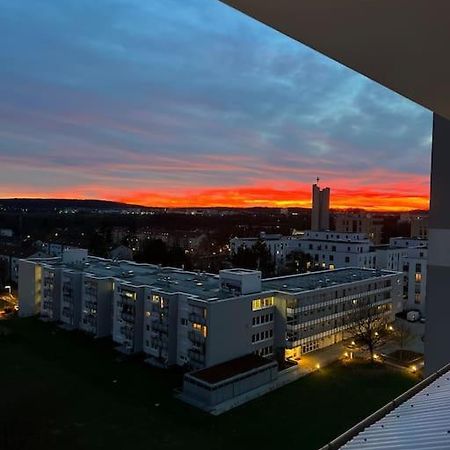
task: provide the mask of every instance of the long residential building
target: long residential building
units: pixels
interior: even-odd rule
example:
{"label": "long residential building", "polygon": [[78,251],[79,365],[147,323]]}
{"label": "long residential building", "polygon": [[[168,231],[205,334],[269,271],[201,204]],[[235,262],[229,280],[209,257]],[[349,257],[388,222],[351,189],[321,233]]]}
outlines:
{"label": "long residential building", "polygon": [[259,271],[240,269],[221,270],[217,275],[122,261],[113,261],[88,256],[86,251],[71,248],[60,258],[25,260],[20,261],[19,303],[21,316],[39,314],[43,319],[57,322],[66,328],[78,328],[97,337],[110,335],[124,353],[144,353],[151,364],[164,367],[176,365],[200,369],[254,353],[262,356],[276,358],[295,357],[331,345],[344,339],[346,330],[354,324],[350,320],[355,309],[367,304],[378,305],[381,313],[391,316],[402,308],[402,273],[370,269],[350,268],[266,279],[262,279]]}
{"label": "long residential building", "polygon": [[242,247],[251,249],[258,241],[262,241],[268,249],[272,257],[277,271],[283,268],[289,255],[297,251],[310,255],[313,260],[313,266],[325,269],[329,269],[349,267],[377,268],[376,261],[376,253],[373,249],[373,244],[364,233],[342,233],[331,231],[316,231],[308,230],[296,235],[286,236],[279,234],[269,234],[261,233],[259,237],[239,238],[231,238],[230,243],[230,250],[233,255]]}

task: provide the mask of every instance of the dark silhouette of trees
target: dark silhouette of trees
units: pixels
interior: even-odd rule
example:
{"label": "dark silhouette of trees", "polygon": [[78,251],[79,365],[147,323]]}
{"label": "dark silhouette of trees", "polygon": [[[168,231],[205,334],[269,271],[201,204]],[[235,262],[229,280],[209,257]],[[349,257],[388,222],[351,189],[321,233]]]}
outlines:
{"label": "dark silhouette of trees", "polygon": [[308,269],[308,263],[312,263],[313,259],[310,255],[298,250],[292,252],[287,255],[285,265],[280,272],[280,274],[285,275],[300,273],[305,273]]}
{"label": "dark silhouette of trees", "polygon": [[185,253],[184,249],[177,245],[170,246],[160,239],[147,239],[143,245],[142,250],[135,255],[135,260],[140,263],[159,264],[164,266],[183,267],[189,270],[192,265],[189,256]]}
{"label": "dark silhouette of trees", "polygon": [[262,240],[258,240],[251,249],[243,246],[238,249],[231,259],[234,267],[257,270],[261,271],[264,277],[274,276],[275,270],[275,266],[272,255],[266,245]]}
{"label": "dark silhouette of trees", "polygon": [[349,333],[353,341],[355,341],[356,345],[368,351],[372,362],[374,362],[375,358],[374,356],[377,349],[386,343],[389,337],[388,332],[389,321],[385,314],[386,310],[386,305],[377,306],[369,305],[364,305],[358,307],[355,311],[350,314],[348,319],[354,325],[349,329]]}
{"label": "dark silhouette of trees", "polygon": [[392,330],[391,335],[392,340],[399,346],[400,350],[404,350],[407,344],[411,342],[414,338],[414,334],[412,333],[411,329],[407,323],[403,321],[399,321]]}

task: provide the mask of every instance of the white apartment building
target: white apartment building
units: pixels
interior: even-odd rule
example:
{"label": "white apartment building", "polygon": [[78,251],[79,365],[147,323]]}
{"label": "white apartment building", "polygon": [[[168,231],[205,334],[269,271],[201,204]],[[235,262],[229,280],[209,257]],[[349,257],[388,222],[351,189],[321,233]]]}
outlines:
{"label": "white apartment building", "polygon": [[396,247],[398,246],[387,244],[389,245],[381,245],[377,246],[373,249],[376,254],[376,268],[397,271],[403,271],[405,262],[404,261],[408,254],[408,249],[403,247]]}
{"label": "white apartment building", "polygon": [[331,345],[345,338],[345,331],[354,324],[350,320],[356,310],[366,304],[378,306],[381,314],[392,316],[402,308],[402,273],[372,269],[348,268],[261,280],[260,271],[240,269],[221,270],[218,275],[189,272],[174,268],[89,257],[85,251],[68,250],[62,257],[48,260],[23,260],[20,264],[19,295],[19,315],[24,316],[40,313],[41,317],[72,327],[77,327],[95,336],[105,336],[110,333],[119,350],[128,353],[144,352],[150,364],[165,367],[176,365],[199,369],[212,366],[251,354],[272,358],[298,357],[302,354]]}
{"label": "white apartment building", "polygon": [[428,247],[428,240],[418,237],[396,237],[390,239],[389,249],[388,252],[392,255],[396,254],[393,259],[395,263],[385,265],[385,267],[391,270],[404,271],[404,297],[405,301],[404,308],[406,311],[413,310],[419,310],[423,316],[425,313],[426,291]]}
{"label": "white apartment building", "polygon": [[393,247],[406,248],[427,247],[428,243],[427,239],[425,239],[417,237],[393,237],[395,238],[391,238],[389,244]]}
{"label": "white apartment building", "polygon": [[372,243],[364,233],[342,233],[330,231],[313,231],[309,230],[295,240],[290,240],[290,251],[299,250],[310,255],[313,259],[316,266],[333,269],[334,268],[353,267],[376,268],[376,253],[372,251]]}
{"label": "white apartment building", "polygon": [[376,264],[377,254],[373,249],[373,245],[365,233],[342,233],[330,231],[315,231],[309,230],[297,235],[285,236],[278,234],[273,235],[261,233],[259,237],[241,238],[231,238],[230,243],[230,250],[232,254],[236,253],[240,247],[251,248],[259,241],[263,242],[271,253],[277,271],[283,267],[289,254],[296,251],[300,251],[312,257],[314,266],[326,269],[342,268],[347,267],[382,268]]}

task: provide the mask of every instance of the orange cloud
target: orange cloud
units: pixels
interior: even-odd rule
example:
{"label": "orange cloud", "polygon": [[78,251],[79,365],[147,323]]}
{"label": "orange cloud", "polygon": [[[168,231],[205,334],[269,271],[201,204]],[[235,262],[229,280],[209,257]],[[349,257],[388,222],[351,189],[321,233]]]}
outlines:
{"label": "orange cloud", "polygon": [[[208,188],[200,187],[189,189],[168,188],[167,190],[124,190],[116,187],[100,186],[81,186],[68,190],[63,190],[48,192],[25,191],[21,193],[15,192],[13,197],[39,197],[93,199],[105,199],[146,206],[165,207],[311,207],[311,196],[310,185],[303,183],[296,183],[279,180],[271,180],[248,186],[240,186]],[[336,209],[361,208],[371,211],[406,211],[414,209],[428,209],[429,205],[427,178],[413,177],[409,180],[387,185],[369,185],[348,187],[348,183],[344,180],[334,180],[332,187],[332,197],[331,206]]]}

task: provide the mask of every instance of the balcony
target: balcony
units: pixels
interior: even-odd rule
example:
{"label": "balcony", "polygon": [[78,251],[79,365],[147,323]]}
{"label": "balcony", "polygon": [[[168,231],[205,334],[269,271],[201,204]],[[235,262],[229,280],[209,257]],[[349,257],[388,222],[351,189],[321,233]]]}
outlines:
{"label": "balcony", "polygon": [[206,318],[203,316],[197,313],[190,313],[188,317],[190,322],[195,323],[201,324],[202,325],[206,325]]}
{"label": "balcony", "polygon": [[135,296],[131,296],[131,297],[124,292],[123,292],[119,294],[122,300],[122,301],[133,304],[136,300],[136,298]]}
{"label": "balcony", "polygon": [[86,308],[90,310],[96,311],[97,307],[97,302],[89,301],[85,301],[85,308]]}
{"label": "balcony", "polygon": [[188,356],[191,361],[199,363],[205,363],[205,357],[204,352],[201,351],[196,349],[189,349],[188,352]]}
{"label": "balcony", "polygon": [[66,295],[71,296],[73,291],[72,287],[69,285],[64,285],[62,291],[64,295]]}
{"label": "balcony", "polygon": [[64,303],[72,305],[74,304],[74,299],[72,297],[65,295],[63,295],[62,300]]}
{"label": "balcony", "polygon": [[62,311],[62,316],[69,319],[73,317],[73,312],[71,308],[64,307]]}
{"label": "balcony", "polygon": [[151,328],[153,332],[168,334],[168,330],[169,328],[168,324],[157,322],[152,322]]}
{"label": "balcony", "polygon": [[206,342],[206,338],[200,331],[192,330],[188,332],[188,337],[190,341],[196,344],[202,345]]}
{"label": "balcony", "polygon": [[120,332],[124,338],[132,341],[134,338],[134,329],[129,327],[124,326],[120,328]]}
{"label": "balcony", "polygon": [[53,308],[53,303],[54,302],[46,300],[48,301],[43,301],[42,306],[43,309],[45,310],[49,310]]}
{"label": "balcony", "polygon": [[122,312],[120,316],[122,320],[126,321],[127,322],[134,323],[135,320],[134,315],[135,314],[124,312]]}
{"label": "balcony", "polygon": [[88,297],[89,296],[97,297],[97,290],[96,288],[86,287],[85,289],[85,293]]}

